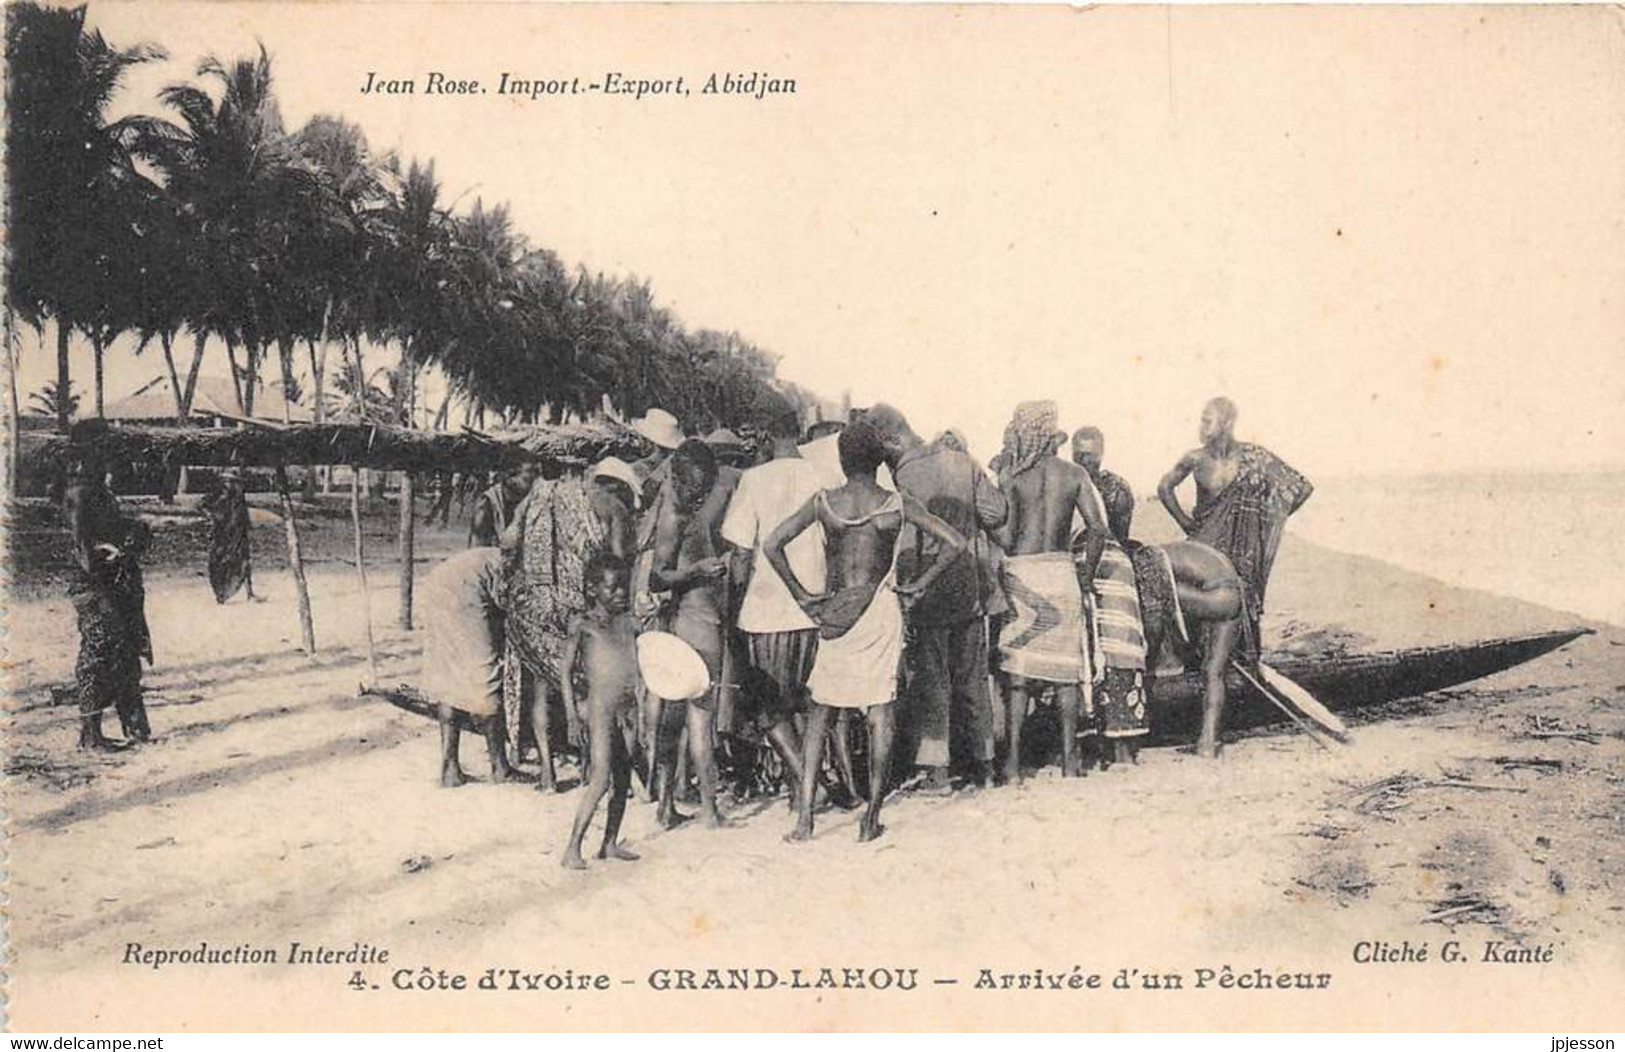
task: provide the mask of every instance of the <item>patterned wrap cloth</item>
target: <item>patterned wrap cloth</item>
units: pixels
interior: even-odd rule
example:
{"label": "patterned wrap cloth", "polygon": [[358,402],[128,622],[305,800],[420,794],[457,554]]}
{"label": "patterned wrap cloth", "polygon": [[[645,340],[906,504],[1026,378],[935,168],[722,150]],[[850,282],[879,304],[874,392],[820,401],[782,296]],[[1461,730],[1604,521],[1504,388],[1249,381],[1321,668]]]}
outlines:
{"label": "patterned wrap cloth", "polygon": [[505,557],[506,618],[503,705],[510,743],[518,743],[524,668],[541,675],[556,688],[560,684],[559,667],[572,618],[586,610],[585,569],[588,560],[605,544],[607,532],[591,505],[586,483],[581,479],[537,480],[525,507],[520,545]]}
{"label": "patterned wrap cloth", "polygon": [[81,639],[75,667],[76,688],[81,716],[89,716],[114,707],[127,734],[136,729],[147,730],[140,683],[142,659],[153,662],[151,635],[144,609],[144,584],[140,564],[150,544],[151,532],[144,522],[120,516],[109,495],[106,499],[109,508],[95,542],[113,543],[121,549],[121,555],[90,572],[78,571],[68,585],[68,595],[74,607]]}
{"label": "patterned wrap cloth", "polygon": [[1134,563],[1118,541],[1108,540],[1097,566],[1092,588],[1094,602],[1093,637],[1098,664],[1096,703],[1102,732],[1108,739],[1143,735],[1149,732],[1145,701],[1146,646]]}
{"label": "patterned wrap cloth", "polygon": [[1242,442],[1237,448],[1238,470],[1234,479],[1216,495],[1194,508],[1195,528],[1189,538],[1209,545],[1229,557],[1244,585],[1245,619],[1243,644],[1250,661],[1257,661],[1260,643],[1259,628],[1267,582],[1286,521],[1312,490],[1307,478],[1261,446]]}
{"label": "patterned wrap cloth", "polygon": [[1004,672],[1026,678],[1067,685],[1090,683],[1083,600],[1072,557],[1066,552],[1005,557],[1002,567],[1005,590],[1011,609],[999,638],[999,666]]}
{"label": "patterned wrap cloth", "polygon": [[203,505],[211,523],[208,575],[217,603],[224,603],[237,593],[249,579],[251,547],[251,519],[242,483],[235,479],[223,479],[219,490],[204,500]]}

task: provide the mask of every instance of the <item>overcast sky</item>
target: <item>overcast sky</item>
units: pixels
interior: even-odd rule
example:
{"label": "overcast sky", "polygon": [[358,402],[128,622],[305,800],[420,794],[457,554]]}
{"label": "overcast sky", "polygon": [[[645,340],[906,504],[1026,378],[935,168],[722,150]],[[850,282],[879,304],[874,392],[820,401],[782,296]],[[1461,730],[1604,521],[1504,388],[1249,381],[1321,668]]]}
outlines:
{"label": "overcast sky", "polygon": [[[92,3],[92,19],[117,43],[160,42],[174,59],[133,79],[121,106],[153,110],[158,86],[187,76],[201,54],[246,55],[258,37],[271,49],[286,123],[333,111],[360,122],[376,148],[435,159],[448,196],[510,201],[520,227],[569,262],[644,276],[691,327],[735,328],[782,357],[782,374],[829,396],[896,402],[926,435],[958,423],[985,460],[1019,398],[1055,397],[1067,426],[1093,421],[1108,430],[1108,459],[1145,487],[1190,444],[1203,399],[1224,392],[1241,404],[1240,428],[1312,474],[1625,464],[1625,34],[1608,8],[1315,10],[1118,9],[636,8],[298,4],[249,6]],[[759,101],[709,97],[506,100],[494,94],[499,73],[599,79],[610,70],[701,84],[709,72],[760,70],[796,80],[796,95]],[[489,83],[489,95],[452,99],[422,94],[429,70]],[[110,399],[158,374],[158,357],[131,364],[116,355]],[[367,72],[418,79],[416,96],[362,96]],[[28,342],[24,391],[51,375],[50,359]]]}

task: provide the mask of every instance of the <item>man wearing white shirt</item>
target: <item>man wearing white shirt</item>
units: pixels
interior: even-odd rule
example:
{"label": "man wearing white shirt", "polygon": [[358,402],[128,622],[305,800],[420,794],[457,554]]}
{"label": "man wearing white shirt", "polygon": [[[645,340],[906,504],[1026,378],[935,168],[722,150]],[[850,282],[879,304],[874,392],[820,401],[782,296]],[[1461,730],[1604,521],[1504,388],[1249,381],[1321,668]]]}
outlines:
{"label": "man wearing white shirt", "polygon": [[[720,528],[724,540],[738,550],[746,582],[737,627],[747,635],[751,665],[770,681],[772,689],[743,692],[759,698],[758,723],[797,781],[802,777],[801,750],[792,716],[806,707],[806,686],[818,648],[818,628],[795,601],[783,581],[767,562],[761,545],[775,529],[829,483],[823,472],[797,450],[798,425],[794,415],[787,413],[769,425],[774,458],[742,473]],[[788,546],[787,557],[799,579],[812,588],[822,588],[825,578],[823,531],[814,527]]]}

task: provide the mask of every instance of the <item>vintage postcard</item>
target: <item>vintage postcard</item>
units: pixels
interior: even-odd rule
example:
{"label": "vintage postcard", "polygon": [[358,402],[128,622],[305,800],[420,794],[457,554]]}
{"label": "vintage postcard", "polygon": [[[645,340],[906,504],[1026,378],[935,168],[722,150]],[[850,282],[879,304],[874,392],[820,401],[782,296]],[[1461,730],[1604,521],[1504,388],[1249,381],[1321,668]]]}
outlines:
{"label": "vintage postcard", "polygon": [[11,1],[6,7],[6,1008],[14,1031],[559,1030],[1620,1030],[1625,962],[1625,587],[1613,543],[1625,504],[1625,25],[1613,7],[1162,7]]}

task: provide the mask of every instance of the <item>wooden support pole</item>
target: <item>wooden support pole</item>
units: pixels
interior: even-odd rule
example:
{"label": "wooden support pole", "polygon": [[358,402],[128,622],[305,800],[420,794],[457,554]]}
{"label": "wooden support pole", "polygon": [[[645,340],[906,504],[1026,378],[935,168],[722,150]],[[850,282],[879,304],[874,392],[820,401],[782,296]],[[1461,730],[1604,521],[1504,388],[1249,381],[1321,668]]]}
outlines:
{"label": "wooden support pole", "polygon": [[316,646],[309,593],[302,555],[301,540],[294,506],[285,469],[279,464],[275,469],[275,478],[281,505],[291,565],[295,582],[303,648],[307,655],[315,656]]}
{"label": "wooden support pole", "polygon": [[365,556],[360,501],[362,485],[362,469],[352,467],[351,492],[351,510],[354,533],[354,544],[355,562],[360,589],[370,678],[368,686],[376,686],[379,677],[376,648],[371,614],[369,586],[365,566]]}
{"label": "wooden support pole", "polygon": [[413,472],[403,470],[399,495],[399,599],[398,626],[406,631],[413,628],[413,598],[415,543],[414,485]]}

